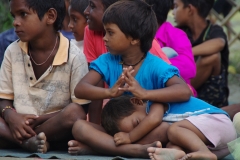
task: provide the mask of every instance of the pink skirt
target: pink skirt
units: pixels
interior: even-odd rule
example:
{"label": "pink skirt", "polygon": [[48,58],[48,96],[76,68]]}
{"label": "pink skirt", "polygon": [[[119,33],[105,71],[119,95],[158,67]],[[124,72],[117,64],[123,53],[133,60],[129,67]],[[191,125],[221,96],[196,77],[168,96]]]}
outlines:
{"label": "pink skirt", "polygon": [[231,142],[237,138],[237,134],[233,124],[229,117],[223,114],[201,114],[203,115],[193,116],[186,118],[189,121],[201,131],[205,136],[213,145],[208,147],[213,153],[217,155],[218,158],[222,158],[226,156],[230,153],[228,149],[227,143]]}

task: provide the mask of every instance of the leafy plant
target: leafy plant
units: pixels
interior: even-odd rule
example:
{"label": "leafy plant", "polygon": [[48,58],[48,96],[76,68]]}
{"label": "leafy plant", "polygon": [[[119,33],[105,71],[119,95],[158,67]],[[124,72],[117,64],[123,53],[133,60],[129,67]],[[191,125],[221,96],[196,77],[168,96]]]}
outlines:
{"label": "leafy plant", "polygon": [[0,3],[0,32],[2,32],[12,27],[12,23],[13,19],[9,11],[8,0],[1,0]]}

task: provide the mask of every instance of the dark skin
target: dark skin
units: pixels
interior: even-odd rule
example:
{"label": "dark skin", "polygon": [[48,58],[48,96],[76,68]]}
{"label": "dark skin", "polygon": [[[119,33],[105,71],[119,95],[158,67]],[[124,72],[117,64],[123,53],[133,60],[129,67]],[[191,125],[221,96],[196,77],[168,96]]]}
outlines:
{"label": "dark skin", "polygon": [[[191,93],[186,84],[176,77],[170,78],[166,84],[167,87],[163,89],[152,90],[145,94],[141,94],[146,92],[146,90],[140,87],[140,86],[134,77],[137,73],[142,63],[141,61],[138,65],[134,66],[134,69],[125,65],[122,67],[124,68],[123,73],[112,88],[100,88],[95,86],[102,78],[100,74],[95,71],[91,70],[78,84],[75,89],[75,93],[76,97],[82,97],[86,96],[90,99],[100,99],[116,97],[122,95],[124,91],[128,91],[134,94],[137,98],[142,99],[148,99],[153,101],[170,102],[169,97],[172,97],[174,95],[168,96],[167,94],[171,92],[172,89],[179,92],[180,96],[175,92],[177,97],[182,97],[180,98],[175,98],[180,101],[184,101],[188,99]],[[115,155],[124,155],[140,157],[148,157],[142,150],[139,155],[138,149],[133,149],[135,145],[132,144],[116,147],[113,137],[106,134],[101,126],[97,126],[88,122],[82,121],[80,120],[75,123],[73,129],[73,134],[76,141],[71,141],[71,144],[69,144],[69,153],[74,154],[92,154],[97,152],[102,154]],[[127,48],[126,52],[122,52],[123,54],[121,55],[124,62],[128,64],[134,64],[139,61],[144,54],[140,51],[139,44],[139,40],[131,40],[131,47]],[[159,134],[162,129],[158,130],[161,127],[156,127],[153,131],[136,143],[144,144],[148,144],[157,140],[162,140],[160,141],[166,142],[166,137],[163,135],[159,136]],[[145,147],[144,146],[140,146],[140,150]],[[84,131],[88,130],[88,134]],[[102,138],[100,140],[97,136]],[[166,128],[167,126],[163,126]]]}
{"label": "dark skin", "polygon": [[[86,119],[86,115],[82,107],[75,103],[71,103],[60,111],[53,113],[38,116],[30,114],[21,114],[9,108],[4,111],[0,118],[0,138],[6,140],[12,144],[18,145],[32,152],[42,152],[44,153],[48,150],[49,146],[48,142],[57,141],[64,141],[72,139],[71,129],[75,121],[79,119]],[[36,63],[45,63],[41,65],[35,65],[32,59],[31,60],[33,69],[36,79],[39,79],[52,64],[59,47],[59,37],[53,26],[56,20],[57,16],[56,10],[52,8],[47,11],[41,20],[37,17],[37,13],[27,7],[25,0],[10,0],[10,11],[14,18],[13,24],[21,41],[28,42],[32,57]],[[0,102],[0,110],[2,111],[7,106],[13,107],[13,100],[1,99]],[[30,27],[33,23],[37,29]],[[54,51],[53,49],[56,44]]]}

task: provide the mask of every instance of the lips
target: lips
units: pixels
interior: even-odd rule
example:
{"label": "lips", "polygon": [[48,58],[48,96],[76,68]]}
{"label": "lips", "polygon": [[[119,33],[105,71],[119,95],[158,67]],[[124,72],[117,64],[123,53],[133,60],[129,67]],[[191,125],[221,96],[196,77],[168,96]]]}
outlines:
{"label": "lips", "polygon": [[17,30],[15,32],[18,36],[23,34],[25,32]]}

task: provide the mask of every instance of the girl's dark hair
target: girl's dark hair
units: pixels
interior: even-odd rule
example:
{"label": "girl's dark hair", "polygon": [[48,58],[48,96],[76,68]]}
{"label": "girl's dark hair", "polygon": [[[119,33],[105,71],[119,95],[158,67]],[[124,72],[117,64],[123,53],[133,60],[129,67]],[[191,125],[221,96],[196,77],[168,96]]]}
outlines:
{"label": "girl's dark hair", "polygon": [[194,8],[195,6],[197,10],[199,15],[203,18],[206,18],[208,15],[211,9],[212,9],[215,2],[215,0],[182,0],[183,3],[185,7],[190,4],[194,6]]}
{"label": "girl's dark hair", "polygon": [[105,12],[103,18],[103,24],[106,24],[111,23],[116,24],[119,28],[127,37],[129,36],[136,40],[139,39],[140,41],[140,47],[142,52],[147,53],[150,49],[152,45],[153,40],[158,27],[158,26],[155,14],[150,5],[141,0],[123,0],[115,3],[108,8]]}
{"label": "girl's dark hair", "polygon": [[128,96],[124,95],[126,96],[121,96],[110,100],[104,107],[102,111],[101,118],[102,121],[101,122],[103,127],[108,134],[112,135],[112,136],[118,132],[119,132],[118,124],[120,120],[126,117],[131,115],[135,110],[134,106],[131,102],[130,100],[132,96]]}
{"label": "girl's dark hair", "polygon": [[71,7],[73,10],[78,12],[85,17],[84,12],[84,11],[87,7],[89,2],[89,0],[71,0],[70,3]]}
{"label": "girl's dark hair", "polygon": [[159,26],[161,26],[167,19],[168,14],[169,12],[173,7],[173,0],[145,0],[146,2],[147,3],[152,6],[152,8],[154,11],[156,15]]}
{"label": "girl's dark hair", "polygon": [[102,3],[106,10],[110,5],[111,5],[119,0],[102,0]]}
{"label": "girl's dark hair", "polygon": [[54,28],[56,31],[61,30],[62,26],[62,23],[65,17],[66,12],[65,1],[63,0],[30,0],[26,0],[26,2],[29,8],[35,10],[38,15],[38,16],[41,21],[44,15],[50,8],[54,8],[55,9],[57,13],[57,17],[55,22],[54,24]]}

